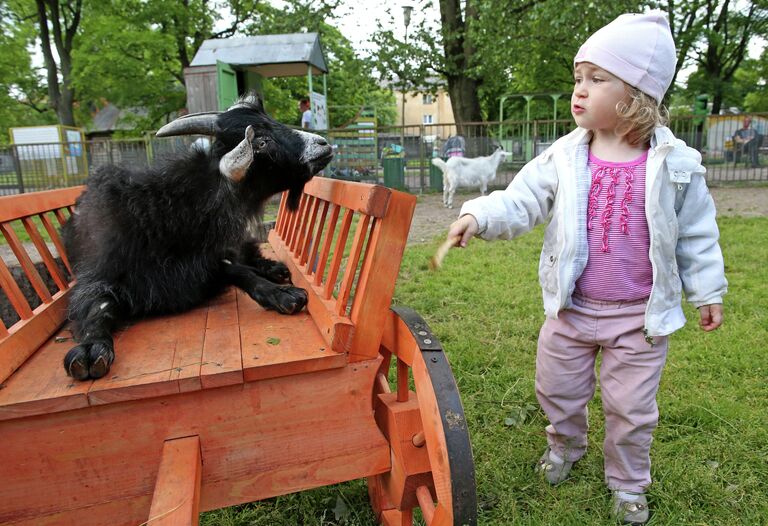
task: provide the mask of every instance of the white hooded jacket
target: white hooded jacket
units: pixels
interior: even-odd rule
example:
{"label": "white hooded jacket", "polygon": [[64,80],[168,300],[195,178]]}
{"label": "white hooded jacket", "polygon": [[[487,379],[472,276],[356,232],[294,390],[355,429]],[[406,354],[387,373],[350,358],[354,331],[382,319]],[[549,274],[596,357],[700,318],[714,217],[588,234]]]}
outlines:
{"label": "white hooded jacket", "polygon": [[[649,254],[653,272],[653,284],[645,314],[646,336],[661,336],[670,334],[683,326],[685,319],[681,305],[683,289],[688,300],[696,306],[721,303],[727,289],[714,204],[706,186],[700,154],[675,137],[667,127],[658,127],[652,139],[646,167],[645,209],[650,235]],[[561,309],[569,308],[576,281],[586,266],[588,255],[586,222],[588,195],[591,177],[587,162],[591,132],[578,127],[523,167],[506,189],[465,202],[459,215],[471,214],[477,219],[480,237],[487,240],[510,239],[527,232],[550,217],[540,258],[539,275],[546,315],[555,318]]]}

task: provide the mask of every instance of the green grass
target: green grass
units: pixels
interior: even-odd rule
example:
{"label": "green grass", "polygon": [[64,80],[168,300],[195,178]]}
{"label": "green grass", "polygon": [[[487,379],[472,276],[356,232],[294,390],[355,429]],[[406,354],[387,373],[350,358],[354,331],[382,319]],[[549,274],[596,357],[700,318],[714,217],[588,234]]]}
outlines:
{"label": "green grass", "polygon": [[[394,302],[416,308],[438,335],[450,359],[463,400],[474,451],[481,525],[557,525],[612,524],[608,513],[610,496],[604,485],[602,459],[603,421],[598,393],[590,406],[590,445],[587,455],[575,467],[570,480],[553,489],[533,475],[532,466],[545,446],[545,419],[534,396],[534,366],[537,335],[543,316],[536,271],[543,230],[539,229],[512,242],[486,243],[474,240],[468,250],[451,250],[440,272],[427,271],[427,262],[440,240],[406,250]],[[652,448],[653,484],[649,491],[653,525],[766,525],[768,514],[768,279],[768,218],[723,218],[719,221],[730,291],[726,298],[724,327],[712,334],[698,330],[695,309],[685,309],[690,323],[671,338],[670,352],[658,396],[661,418]],[[374,524],[363,482],[357,481],[205,514],[201,523],[212,525]]]}

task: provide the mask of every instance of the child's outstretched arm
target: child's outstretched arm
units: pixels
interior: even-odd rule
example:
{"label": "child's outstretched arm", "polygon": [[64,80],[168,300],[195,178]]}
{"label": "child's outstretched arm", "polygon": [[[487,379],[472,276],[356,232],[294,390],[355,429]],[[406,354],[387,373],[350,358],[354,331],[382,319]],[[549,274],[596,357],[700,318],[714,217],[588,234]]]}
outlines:
{"label": "child's outstretched arm", "polygon": [[479,231],[479,226],[475,217],[470,214],[466,214],[450,225],[447,237],[447,239],[459,239],[455,246],[465,248],[470,239]]}

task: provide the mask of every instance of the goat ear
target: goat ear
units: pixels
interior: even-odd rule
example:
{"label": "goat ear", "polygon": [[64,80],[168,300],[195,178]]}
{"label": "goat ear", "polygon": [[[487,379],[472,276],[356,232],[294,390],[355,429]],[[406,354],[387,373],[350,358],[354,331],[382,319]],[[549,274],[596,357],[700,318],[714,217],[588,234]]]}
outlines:
{"label": "goat ear", "polygon": [[253,150],[252,143],[255,133],[253,127],[249,125],[246,129],[244,139],[232,150],[223,156],[219,164],[219,169],[222,174],[229,179],[235,182],[239,182],[244,177],[253,161]]}
{"label": "goat ear", "polygon": [[157,137],[164,137],[186,135],[195,135],[195,134],[212,136],[215,134],[217,117],[221,112],[206,112],[200,113],[189,114],[176,119],[162,127],[156,134]]}

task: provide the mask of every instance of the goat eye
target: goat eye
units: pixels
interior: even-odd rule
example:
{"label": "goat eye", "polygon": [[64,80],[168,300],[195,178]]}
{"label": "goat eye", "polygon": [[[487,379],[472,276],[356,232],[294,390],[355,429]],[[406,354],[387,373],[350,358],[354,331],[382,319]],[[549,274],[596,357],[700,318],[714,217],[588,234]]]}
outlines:
{"label": "goat eye", "polygon": [[266,141],[263,139],[258,139],[256,143],[257,150],[258,149],[263,149],[266,145]]}

